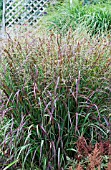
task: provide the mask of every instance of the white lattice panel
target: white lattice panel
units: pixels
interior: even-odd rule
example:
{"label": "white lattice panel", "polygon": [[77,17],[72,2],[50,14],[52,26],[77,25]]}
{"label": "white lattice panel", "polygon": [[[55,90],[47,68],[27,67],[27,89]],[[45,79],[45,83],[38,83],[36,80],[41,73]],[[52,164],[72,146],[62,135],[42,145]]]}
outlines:
{"label": "white lattice panel", "polygon": [[30,24],[28,25],[33,25],[33,24],[38,22],[39,18],[43,15],[44,15],[45,12],[44,11],[46,8],[47,3],[48,5],[49,0],[5,0],[4,5],[5,3],[5,25],[6,27],[10,27],[14,25],[22,25],[26,23]]}

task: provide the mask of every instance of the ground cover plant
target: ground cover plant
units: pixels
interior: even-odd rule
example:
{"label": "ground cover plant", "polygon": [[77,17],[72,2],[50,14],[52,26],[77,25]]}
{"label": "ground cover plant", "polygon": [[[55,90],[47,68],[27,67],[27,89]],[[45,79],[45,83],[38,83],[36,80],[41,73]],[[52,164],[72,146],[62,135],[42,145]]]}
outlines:
{"label": "ground cover plant", "polygon": [[[41,170],[70,169],[82,168],[87,169],[87,167],[92,168],[101,166],[106,169],[108,165],[110,142],[110,133],[111,94],[111,36],[110,34],[92,37],[86,30],[82,31],[78,29],[74,31],[70,28],[65,37],[52,31],[36,34],[36,37],[30,37],[30,33],[23,37],[17,39],[16,36],[13,40],[10,36],[4,50],[4,59],[1,68],[2,72],[1,81],[1,88],[4,94],[1,103],[1,113],[2,119],[0,135],[1,150],[0,150],[2,158],[1,169],[21,169],[25,170],[32,169]],[[103,153],[103,164],[100,156],[96,164],[92,160],[98,156],[100,152]],[[103,151],[104,148],[107,148],[107,152]],[[101,150],[97,143],[101,144]]]}

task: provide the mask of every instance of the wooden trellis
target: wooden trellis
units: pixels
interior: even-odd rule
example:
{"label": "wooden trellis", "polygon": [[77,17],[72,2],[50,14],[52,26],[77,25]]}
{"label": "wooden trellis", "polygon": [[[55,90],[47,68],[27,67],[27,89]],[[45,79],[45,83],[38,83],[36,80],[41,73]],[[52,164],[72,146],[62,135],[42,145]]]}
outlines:
{"label": "wooden trellis", "polygon": [[43,15],[44,15],[45,12],[43,11],[45,10],[47,5],[49,1],[50,0],[3,0],[3,29],[5,30],[6,27],[10,27],[14,25],[22,25],[26,23],[30,24],[28,25],[33,25],[33,24],[38,22],[39,18]]}

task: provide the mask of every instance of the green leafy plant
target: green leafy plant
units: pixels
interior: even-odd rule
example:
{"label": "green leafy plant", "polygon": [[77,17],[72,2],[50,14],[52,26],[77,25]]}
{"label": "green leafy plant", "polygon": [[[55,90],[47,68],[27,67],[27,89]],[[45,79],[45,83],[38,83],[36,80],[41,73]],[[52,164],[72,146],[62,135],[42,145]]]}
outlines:
{"label": "green leafy plant", "polygon": [[45,16],[42,25],[43,23],[45,28],[46,27],[51,30],[53,30],[53,29],[57,31],[65,34],[69,29],[70,27],[74,30],[79,26],[80,28],[82,24],[89,32],[91,32],[93,35],[97,33],[102,33],[102,32],[111,30],[111,15],[110,8],[111,8],[110,4],[106,3],[99,3],[95,5],[94,4],[86,5],[84,6],[82,2],[75,3],[75,0],[72,5],[71,7],[69,3],[63,3],[63,5],[58,6],[50,8],[49,9],[48,15]]}

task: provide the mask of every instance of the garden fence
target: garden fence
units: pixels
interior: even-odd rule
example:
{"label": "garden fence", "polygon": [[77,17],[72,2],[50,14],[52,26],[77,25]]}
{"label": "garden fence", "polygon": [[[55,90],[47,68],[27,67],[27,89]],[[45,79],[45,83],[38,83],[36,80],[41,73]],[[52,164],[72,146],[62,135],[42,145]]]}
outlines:
{"label": "garden fence", "polygon": [[22,25],[26,23],[28,23],[30,25],[34,25],[32,24],[37,23],[40,17],[46,13],[44,12],[49,1],[50,0],[3,0],[3,29],[5,30],[6,26],[8,29],[8,27],[12,27],[14,25]]}

